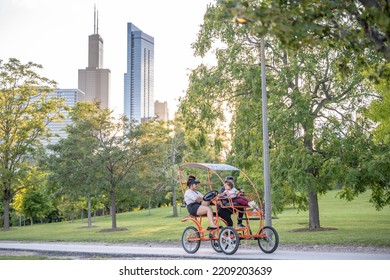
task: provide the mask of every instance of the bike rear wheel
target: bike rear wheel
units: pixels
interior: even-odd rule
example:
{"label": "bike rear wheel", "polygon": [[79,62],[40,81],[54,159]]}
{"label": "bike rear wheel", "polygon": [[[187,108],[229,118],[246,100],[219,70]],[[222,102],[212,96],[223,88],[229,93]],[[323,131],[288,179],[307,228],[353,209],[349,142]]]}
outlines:
{"label": "bike rear wheel", "polygon": [[234,254],[237,250],[239,246],[240,242],[239,240],[239,236],[236,230],[232,227],[228,226],[228,227],[223,228],[220,233],[219,239],[218,239],[220,247],[223,253],[230,255]]}
{"label": "bike rear wheel", "polygon": [[279,242],[279,237],[277,232],[273,227],[269,226],[265,226],[260,232],[260,234],[265,233],[265,237],[259,238],[258,241],[259,246],[261,250],[265,253],[272,253],[277,249]]}

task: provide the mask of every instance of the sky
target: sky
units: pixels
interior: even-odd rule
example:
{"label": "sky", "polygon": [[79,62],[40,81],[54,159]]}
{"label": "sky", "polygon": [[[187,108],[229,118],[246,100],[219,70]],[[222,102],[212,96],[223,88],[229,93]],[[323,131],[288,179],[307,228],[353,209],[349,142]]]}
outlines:
{"label": "sky", "polygon": [[94,4],[97,6],[99,21],[99,32],[104,42],[103,67],[111,70],[111,94],[112,98],[110,106],[117,114],[123,114],[123,79],[126,68],[127,23],[131,22],[147,34],[154,37],[154,92],[155,100],[168,102],[170,117],[176,111],[179,97],[184,96],[188,83],[188,75],[191,69],[195,68],[205,59],[195,57],[191,44],[196,40],[207,6],[212,0],[0,0],[0,59],[5,62],[10,58],[18,58],[23,64],[30,61],[43,65],[43,70],[38,72],[46,77],[58,82],[58,88],[77,88],[78,82],[78,69],[86,69],[88,62],[88,36],[94,33]]}

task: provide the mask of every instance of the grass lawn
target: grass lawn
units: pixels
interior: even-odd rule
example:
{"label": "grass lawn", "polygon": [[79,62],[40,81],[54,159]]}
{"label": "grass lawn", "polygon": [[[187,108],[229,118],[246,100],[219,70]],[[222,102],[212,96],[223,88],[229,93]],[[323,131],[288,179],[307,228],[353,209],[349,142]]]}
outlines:
{"label": "grass lawn", "polygon": [[[321,227],[335,229],[329,230],[309,232],[305,231],[297,231],[297,229],[308,228],[308,212],[299,212],[295,209],[287,209],[273,220],[273,225],[279,233],[281,244],[306,244],[311,245],[324,244],[372,246],[383,246],[390,247],[390,207],[377,212],[369,201],[369,193],[362,194],[358,199],[351,202],[347,202],[336,197],[337,191],[332,191],[319,198]],[[193,224],[189,222],[183,223],[179,219],[188,215],[185,208],[179,209],[181,217],[172,217],[172,207],[152,209],[150,216],[147,210],[117,214],[117,226],[124,230],[111,232],[111,216],[97,217],[93,228],[87,228],[87,219],[71,222],[67,221],[63,222],[12,228],[8,231],[0,230],[0,240],[39,241],[98,242],[151,242],[155,241],[164,242],[180,242],[181,235],[185,227]]]}

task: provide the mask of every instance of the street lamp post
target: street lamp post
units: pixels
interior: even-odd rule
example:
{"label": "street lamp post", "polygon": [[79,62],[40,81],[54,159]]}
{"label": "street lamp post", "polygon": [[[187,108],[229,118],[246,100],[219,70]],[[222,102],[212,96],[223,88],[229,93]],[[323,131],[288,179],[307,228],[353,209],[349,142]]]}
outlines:
{"label": "street lamp post", "polygon": [[261,57],[261,67],[262,101],[262,114],[263,136],[263,159],[264,181],[264,201],[265,221],[267,226],[272,226],[272,219],[271,196],[270,171],[269,147],[268,130],[268,122],[267,99],[266,81],[265,62],[265,50],[264,37],[260,37]]}
{"label": "street lamp post", "polygon": [[[272,210],[271,195],[270,172],[269,145],[268,132],[268,122],[267,99],[266,81],[265,58],[265,48],[264,39],[263,35],[260,39],[261,57],[261,82],[262,88],[262,116],[263,138],[263,156],[264,196],[264,200],[265,222],[267,226],[272,226]],[[231,21],[232,22],[240,24],[246,24],[247,20],[239,16],[235,16]]]}

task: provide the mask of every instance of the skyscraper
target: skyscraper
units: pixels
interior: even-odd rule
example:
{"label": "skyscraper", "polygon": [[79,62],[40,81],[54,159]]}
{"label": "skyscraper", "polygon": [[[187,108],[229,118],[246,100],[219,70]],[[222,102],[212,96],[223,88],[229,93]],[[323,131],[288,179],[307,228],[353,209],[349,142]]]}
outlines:
{"label": "skyscraper", "polygon": [[95,7],[94,16],[94,33],[89,36],[88,53],[88,67],[85,69],[79,69],[78,74],[78,87],[81,91],[85,92],[85,101],[89,101],[91,102],[96,101],[101,102],[101,108],[109,108],[110,90],[110,79],[111,71],[108,69],[103,69],[103,41],[102,37],[98,33],[98,19],[97,12]]}
{"label": "skyscraper", "polygon": [[161,102],[157,100],[155,102],[155,114],[158,120],[168,121],[169,120],[169,116],[168,105],[167,101]]}
{"label": "skyscraper", "polygon": [[141,122],[154,117],[154,38],[144,33],[132,23],[128,23],[127,28],[127,73],[124,74],[124,113],[130,120],[134,120]]}
{"label": "skyscraper", "polygon": [[[66,110],[62,108],[61,112],[64,116],[64,120],[50,122],[47,127],[50,131],[52,135],[48,140],[41,141],[44,145],[51,144],[55,144],[61,139],[67,136],[65,129],[66,126],[71,124],[71,120]],[[71,107],[75,106],[77,102],[85,101],[85,97],[84,93],[77,89],[58,89],[54,92],[48,94],[47,99],[56,98],[63,98],[65,102],[64,103],[66,106]]]}

